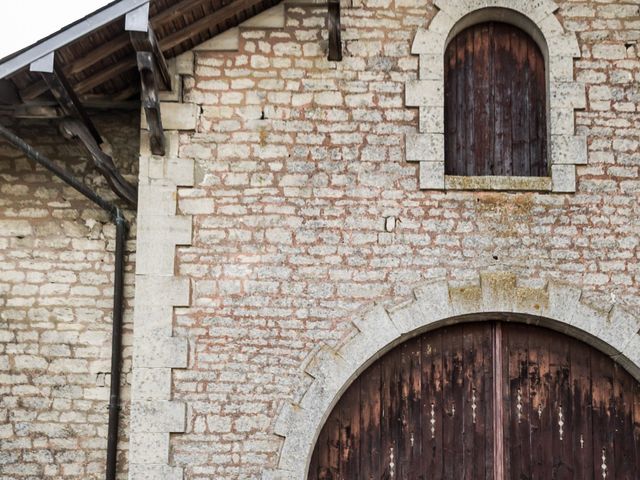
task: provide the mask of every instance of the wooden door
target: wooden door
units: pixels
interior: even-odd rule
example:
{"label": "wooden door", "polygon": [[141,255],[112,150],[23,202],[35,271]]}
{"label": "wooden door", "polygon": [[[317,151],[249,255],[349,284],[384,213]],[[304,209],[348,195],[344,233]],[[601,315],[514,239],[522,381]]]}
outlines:
{"label": "wooden door", "polygon": [[490,175],[543,176],[547,174],[546,159],[546,79],[544,58],[538,46],[530,36],[515,26],[497,22],[489,22],[472,26],[458,34],[448,45],[445,55],[445,170],[448,175]]}
{"label": "wooden door", "polygon": [[331,413],[317,441],[308,475],[309,480],[376,480],[380,479],[443,480],[612,480],[637,480],[640,469],[640,390],[636,381],[608,357],[580,342],[552,331],[527,325],[485,322],[448,327],[413,338],[383,356],[354,381]]}

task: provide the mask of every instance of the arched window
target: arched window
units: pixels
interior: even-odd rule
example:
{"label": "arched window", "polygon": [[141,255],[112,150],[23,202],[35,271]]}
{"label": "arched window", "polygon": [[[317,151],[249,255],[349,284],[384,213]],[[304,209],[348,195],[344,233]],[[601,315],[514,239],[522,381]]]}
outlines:
{"label": "arched window", "polygon": [[528,34],[511,25],[497,22],[488,22],[475,25],[464,30],[451,40],[445,54],[445,174],[450,175],[473,176],[499,175],[504,176],[546,176],[548,172],[547,162],[546,87],[545,62],[540,48]]}

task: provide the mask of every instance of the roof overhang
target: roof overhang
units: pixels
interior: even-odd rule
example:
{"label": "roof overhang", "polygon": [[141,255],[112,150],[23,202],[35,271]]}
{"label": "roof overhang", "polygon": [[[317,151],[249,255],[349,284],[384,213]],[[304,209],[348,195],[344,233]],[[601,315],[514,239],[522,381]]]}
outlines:
{"label": "roof overhang", "polygon": [[45,56],[124,15],[150,1],[148,0],[117,0],[54,34],[18,52],[0,60],[0,78],[5,78],[13,74]]}

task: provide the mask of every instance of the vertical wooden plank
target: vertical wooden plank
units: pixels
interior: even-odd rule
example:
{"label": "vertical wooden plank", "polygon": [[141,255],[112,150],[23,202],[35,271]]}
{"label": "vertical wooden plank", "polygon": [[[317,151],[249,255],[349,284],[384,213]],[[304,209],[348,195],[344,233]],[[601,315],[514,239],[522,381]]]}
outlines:
{"label": "vertical wooden plank", "polygon": [[511,166],[512,148],[511,113],[513,94],[511,78],[512,74],[511,35],[511,29],[497,22],[494,26],[494,59],[493,66],[494,72],[495,96],[494,100],[495,110],[495,167],[494,175],[512,175],[512,170]]}
{"label": "vertical wooden plank", "polygon": [[347,390],[340,400],[337,409],[340,427],[339,434],[339,478],[343,479],[356,478],[359,466],[359,454],[357,445],[360,437],[360,379],[356,379],[352,385]]}
{"label": "vertical wooden plank", "polygon": [[341,427],[339,415],[339,410],[334,409],[327,422],[328,438],[328,461],[326,465],[326,478],[337,479],[339,478],[340,470],[340,433]]}
{"label": "vertical wooden plank", "polygon": [[491,82],[489,64],[490,66],[490,28],[488,24],[483,24],[474,30],[473,92],[469,93],[474,97],[474,106],[471,118],[473,122],[472,127],[475,132],[472,147],[476,175],[486,175],[491,173],[491,157],[492,153],[491,146],[493,133],[492,129],[493,121],[491,117]]}
{"label": "vertical wooden plank", "polygon": [[451,382],[452,396],[449,402],[445,403],[449,418],[452,431],[452,443],[450,447],[452,455],[448,460],[452,465],[453,476],[450,478],[462,478],[464,462],[465,462],[464,449],[464,437],[472,433],[465,431],[464,425],[465,397],[464,366],[464,357],[463,334],[468,325],[461,325],[451,331],[452,362],[451,367]]}
{"label": "vertical wooden plank", "polygon": [[634,449],[636,453],[635,464],[635,471],[640,473],[640,383],[636,382],[634,386],[634,423],[633,427],[634,427],[633,437]]}
{"label": "vertical wooden plank", "polygon": [[457,73],[456,69],[457,61],[457,39],[453,39],[447,48],[445,54],[445,116],[444,120],[445,132],[445,173],[448,175],[456,174],[456,159],[458,155],[457,148],[457,113],[456,106],[459,101],[457,85]]}
{"label": "vertical wooden plank", "polygon": [[494,411],[493,415],[494,445],[494,480],[504,480],[505,462],[504,414],[504,375],[503,352],[502,326],[500,322],[495,322],[494,328],[493,349],[493,364],[494,380],[493,391]]}
{"label": "vertical wooden plank", "polygon": [[409,413],[410,455],[408,469],[408,478],[413,479],[419,479],[424,473],[421,469],[423,450],[423,430],[427,422],[422,419],[422,366],[421,362],[422,358],[422,341],[424,337],[420,336],[409,351],[410,370],[409,385],[410,383],[409,398]]}
{"label": "vertical wooden plank", "polygon": [[483,326],[483,333],[481,341],[481,346],[483,354],[483,363],[482,367],[483,379],[481,386],[483,404],[482,405],[479,429],[480,434],[484,433],[484,477],[482,468],[480,469],[479,478],[484,478],[488,480],[495,478],[494,451],[495,447],[494,416],[495,408],[494,403],[493,392],[495,379],[494,376],[494,328],[492,323],[486,322]]}
{"label": "vertical wooden plank", "polygon": [[399,419],[399,396],[398,391],[399,387],[398,368],[398,364],[400,360],[399,350],[396,348],[383,357],[381,368],[382,385],[381,398],[381,455],[380,470],[384,476],[389,478],[396,477],[397,469],[398,440],[400,436]]}
{"label": "vertical wooden plank", "polygon": [[468,29],[465,33],[463,76],[464,84],[464,110],[462,113],[464,139],[463,142],[463,154],[462,159],[465,175],[479,175],[476,166],[476,161],[474,157],[474,144],[476,141],[477,127],[474,121],[476,101],[474,88],[475,80],[474,63],[475,65],[474,48],[474,33],[475,29]]}
{"label": "vertical wooden plank", "polygon": [[634,418],[634,387],[637,382],[619,365],[611,362],[614,373],[614,462],[616,466],[616,480],[636,480],[639,473],[635,469],[636,457],[639,453],[635,450],[634,439],[634,426],[633,422]]}
{"label": "vertical wooden plank", "polygon": [[530,175],[537,176],[544,176],[548,174],[547,157],[548,148],[547,141],[546,97],[547,97],[545,64],[541,51],[535,42],[529,42],[528,51],[528,59],[530,76],[529,87],[529,100],[531,107],[529,118],[530,142]]}
{"label": "vertical wooden plank", "polygon": [[530,459],[530,396],[528,362],[528,336],[527,326],[506,324],[503,326],[506,357],[504,362],[508,364],[507,378],[509,391],[505,404],[507,427],[509,434],[507,447],[509,462],[509,467],[505,474],[507,478],[531,478]]}
{"label": "vertical wooden plank", "polygon": [[319,476],[318,477],[319,466],[319,462],[320,448],[321,442],[320,437],[322,436],[322,432],[318,439],[312,455],[308,473],[308,480],[318,480]]}
{"label": "vertical wooden plank", "polygon": [[397,347],[399,351],[399,360],[397,365],[397,384],[396,388],[398,400],[397,411],[397,422],[396,443],[397,447],[396,458],[396,478],[408,478],[408,473],[411,456],[411,435],[410,414],[409,410],[410,406],[410,392],[411,388],[410,384],[411,370],[411,351],[416,347],[416,339],[412,339]]}
{"label": "vertical wooden plank", "polygon": [[380,470],[381,446],[380,442],[381,424],[381,362],[377,360],[363,375],[360,385],[360,420],[361,424],[360,431],[361,435],[360,440],[360,450],[359,454],[360,464],[360,472],[361,478],[366,479],[375,478]]}
{"label": "vertical wooden plank", "polygon": [[545,334],[549,346],[550,374],[550,395],[549,404],[552,422],[551,438],[552,452],[552,480],[570,480],[574,478],[573,456],[570,437],[567,433],[571,427],[570,390],[569,384],[570,378],[569,346],[570,340],[548,330]]}
{"label": "vertical wooden plank", "polygon": [[527,69],[527,38],[521,31],[514,29],[511,33],[511,52],[512,64],[511,89],[514,94],[512,100],[511,125],[512,135],[512,174],[518,176],[529,175],[528,155],[529,145],[529,136],[527,120],[531,114],[531,105],[528,104],[527,85],[528,74]]}
{"label": "vertical wooden plank", "polygon": [[490,324],[472,324],[464,326],[463,337],[464,396],[463,424],[462,432],[464,436],[462,442],[464,451],[462,479],[468,480],[485,479],[486,461],[485,440],[487,433],[487,428],[491,428],[492,423],[487,424],[484,412],[487,400],[483,383],[492,379],[485,376],[485,362],[491,363],[491,351],[485,352],[483,347],[486,338],[490,338],[491,333]]}
{"label": "vertical wooden plank", "polygon": [[455,39],[456,47],[456,59],[455,80],[458,103],[453,107],[456,111],[456,153],[454,159],[455,163],[454,170],[455,174],[462,175],[466,175],[465,152],[465,140],[466,142],[465,129],[464,112],[466,111],[468,99],[465,91],[464,72],[464,67],[466,60],[466,39],[465,35],[461,34]]}
{"label": "vertical wooden plank", "polygon": [[571,419],[570,429],[575,469],[575,478],[580,480],[594,478],[594,463],[592,439],[591,378],[590,348],[581,342],[573,341],[570,348],[571,362]]}
{"label": "vertical wooden plank", "polygon": [[443,423],[442,416],[443,394],[443,367],[442,330],[438,330],[422,340],[422,396],[423,400],[422,409],[423,428],[422,433],[423,454],[422,471],[427,479],[434,480],[443,480]]}
{"label": "vertical wooden plank", "polygon": [[592,349],[591,354],[592,376],[592,402],[593,442],[593,454],[595,461],[595,477],[599,479],[604,478],[603,473],[606,473],[606,479],[615,479],[614,432],[615,424],[613,420],[614,413],[612,408],[613,386],[613,378],[608,363],[609,359],[599,352]]}
{"label": "vertical wooden plank", "polygon": [[549,368],[548,349],[537,331],[532,331],[529,336],[529,358],[528,362],[530,385],[530,408],[529,413],[531,432],[531,451],[530,466],[532,474],[531,479],[551,479],[550,457],[551,453],[551,418],[549,405],[549,395],[547,379],[549,374]]}

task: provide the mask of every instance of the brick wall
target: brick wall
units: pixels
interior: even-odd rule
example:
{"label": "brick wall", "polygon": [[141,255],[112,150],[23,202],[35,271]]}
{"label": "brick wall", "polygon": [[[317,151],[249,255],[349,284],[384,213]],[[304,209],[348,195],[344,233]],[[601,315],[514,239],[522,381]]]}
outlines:
{"label": "brick wall", "polygon": [[184,99],[202,106],[198,131],[181,135],[180,157],[197,160],[196,188],[179,189],[179,213],[193,216],[193,246],[178,247],[177,273],[193,279],[192,307],[177,309],[173,333],[190,341],[189,368],[174,370],[173,398],[187,402],[187,432],[172,436],[171,464],[185,467],[185,479],[259,479],[264,469],[275,466],[281,443],[272,431],[280,406],[293,398],[307,380],[300,374],[303,361],[320,342],[336,343],[350,330],[350,320],[366,305],[406,297],[414,286],[429,278],[445,277],[454,282],[476,279],[479,270],[506,270],[517,274],[529,286],[540,286],[552,278],[579,285],[597,301],[604,298],[640,312],[639,216],[640,66],[640,18],[636,1],[561,2],[557,16],[566,28],[577,33],[583,57],[575,63],[575,78],[587,84],[587,108],[576,116],[577,132],[588,135],[589,166],[579,166],[576,194],[420,191],[416,165],[404,161],[404,135],[417,131],[418,111],[404,107],[405,81],[417,78],[418,61],[409,51],[416,28],[427,25],[437,10],[430,1],[371,0],[356,8],[343,9],[344,60],[338,64],[326,61],[325,9],[309,6],[287,6],[285,29],[241,29],[238,52],[196,51],[194,77],[186,77]]}
{"label": "brick wall", "polygon": [[[70,187],[5,143],[0,143],[0,479],[104,479],[110,371],[115,228],[105,213]],[[51,122],[23,121],[10,124],[12,130],[110,200],[114,200],[103,178],[92,165],[85,151],[73,142],[65,141]],[[116,163],[130,180],[134,180],[137,169],[139,116],[135,113],[102,115],[95,118],[101,132],[112,145]],[[128,309],[126,319],[123,382],[127,382],[130,369],[130,313]],[[129,303],[133,296],[133,276],[127,274],[125,295]],[[128,388],[124,387],[123,416],[128,412]],[[129,255],[126,272],[133,271],[133,256]],[[135,242],[130,238],[127,251],[133,254]],[[126,440],[127,419],[122,427],[122,441]],[[126,458],[124,447],[120,459],[123,472]],[[134,212],[125,209],[126,218],[134,219]]]}

